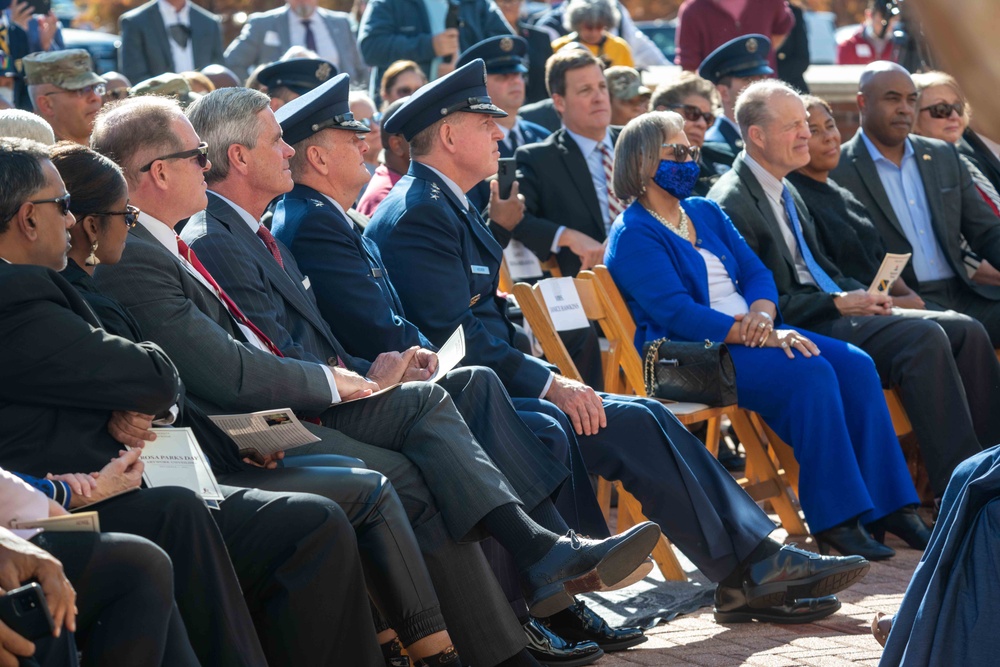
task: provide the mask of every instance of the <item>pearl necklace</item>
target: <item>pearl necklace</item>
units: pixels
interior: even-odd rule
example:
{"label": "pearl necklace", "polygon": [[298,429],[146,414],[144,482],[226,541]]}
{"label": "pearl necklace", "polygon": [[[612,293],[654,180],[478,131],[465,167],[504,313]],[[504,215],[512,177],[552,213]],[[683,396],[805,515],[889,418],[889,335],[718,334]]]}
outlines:
{"label": "pearl necklace", "polygon": [[689,218],[683,208],[679,207],[680,214],[679,219],[679,223],[676,227],[660,214],[650,208],[644,207],[649,214],[674,233],[688,241],[689,239]]}

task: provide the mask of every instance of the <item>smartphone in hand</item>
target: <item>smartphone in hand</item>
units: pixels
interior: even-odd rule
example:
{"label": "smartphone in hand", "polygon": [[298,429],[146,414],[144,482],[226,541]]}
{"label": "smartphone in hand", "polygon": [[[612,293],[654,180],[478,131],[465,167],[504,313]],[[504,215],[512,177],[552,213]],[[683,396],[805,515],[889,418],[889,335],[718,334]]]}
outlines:
{"label": "smartphone in hand", "polygon": [[502,199],[509,199],[512,186],[516,178],[516,158],[500,158],[498,161],[498,172],[497,177],[499,184],[499,194]]}
{"label": "smartphone in hand", "polygon": [[30,641],[36,641],[53,634],[54,630],[54,623],[41,587],[38,583],[31,583],[13,590],[0,597],[0,620],[18,634]]}

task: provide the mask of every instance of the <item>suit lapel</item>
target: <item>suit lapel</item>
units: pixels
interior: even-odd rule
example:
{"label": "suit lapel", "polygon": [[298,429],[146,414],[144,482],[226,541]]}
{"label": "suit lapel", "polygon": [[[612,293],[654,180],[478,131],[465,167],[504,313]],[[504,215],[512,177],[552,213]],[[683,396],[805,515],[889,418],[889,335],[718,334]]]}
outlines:
{"label": "suit lapel", "polygon": [[902,236],[906,236],[885,191],[876,167],[859,131],[848,145],[848,156],[859,173],[860,181],[872,197],[882,213]]}
{"label": "suit lapel", "polygon": [[158,6],[154,5],[149,13],[150,15],[150,27],[152,32],[151,39],[158,43],[162,55],[166,62],[171,64],[171,70],[177,66],[173,63],[172,50],[170,44],[170,39],[160,10]]}
{"label": "suit lapel", "polygon": [[742,157],[738,157],[734,163],[733,167],[744,186],[753,198],[755,206],[768,228],[767,232],[775,241],[781,255],[794,275],[796,270],[794,260],[788,247],[784,240],[781,223],[775,217],[772,206],[759,182],[747,164],[743,161]]}
{"label": "suit lapel", "polygon": [[947,228],[948,221],[944,219],[940,182],[933,159],[933,153],[929,146],[918,140],[910,138],[914,149],[914,155],[923,184],[931,216],[931,220],[939,243],[942,248],[947,248],[949,244],[945,241],[948,237]]}
{"label": "suit lapel", "polygon": [[199,63],[211,63],[211,36],[208,30],[210,26],[203,16],[196,11],[194,5],[191,5],[190,12],[190,25],[193,50],[192,52],[194,65],[197,69]]}
{"label": "suit lapel", "polygon": [[588,212],[596,232],[589,235],[596,239],[600,239],[606,236],[603,219],[600,215],[600,203],[593,182],[587,161],[579,147],[565,129],[561,129],[555,135],[555,141],[569,178],[579,193]]}

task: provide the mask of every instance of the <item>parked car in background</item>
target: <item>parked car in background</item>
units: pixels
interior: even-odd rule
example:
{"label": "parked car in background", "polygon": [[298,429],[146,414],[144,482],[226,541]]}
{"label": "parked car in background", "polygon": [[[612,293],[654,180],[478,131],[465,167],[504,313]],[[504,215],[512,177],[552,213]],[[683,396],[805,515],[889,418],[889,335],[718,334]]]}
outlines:
{"label": "parked car in background", "polygon": [[93,61],[95,71],[100,74],[118,69],[118,52],[121,46],[121,41],[118,35],[96,31],[67,28],[63,27],[62,32],[65,48],[83,48],[89,52]]}
{"label": "parked car in background", "polygon": [[666,20],[662,19],[646,21],[635,21],[636,27],[652,40],[665,56],[670,63],[674,62],[676,51],[676,29],[677,23],[676,19]]}

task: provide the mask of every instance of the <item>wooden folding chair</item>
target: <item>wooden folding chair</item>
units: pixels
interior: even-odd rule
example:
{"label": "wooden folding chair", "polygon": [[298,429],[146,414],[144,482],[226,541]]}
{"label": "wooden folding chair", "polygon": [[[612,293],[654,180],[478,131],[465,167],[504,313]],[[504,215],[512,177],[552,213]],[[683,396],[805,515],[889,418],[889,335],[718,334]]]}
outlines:
{"label": "wooden folding chair", "polygon": [[[513,288],[514,284],[505,257],[501,263],[499,274],[499,281],[498,290],[509,294],[513,292]],[[562,277],[561,270],[555,256],[551,256],[550,258],[540,263],[542,270],[547,272],[553,277]]]}

